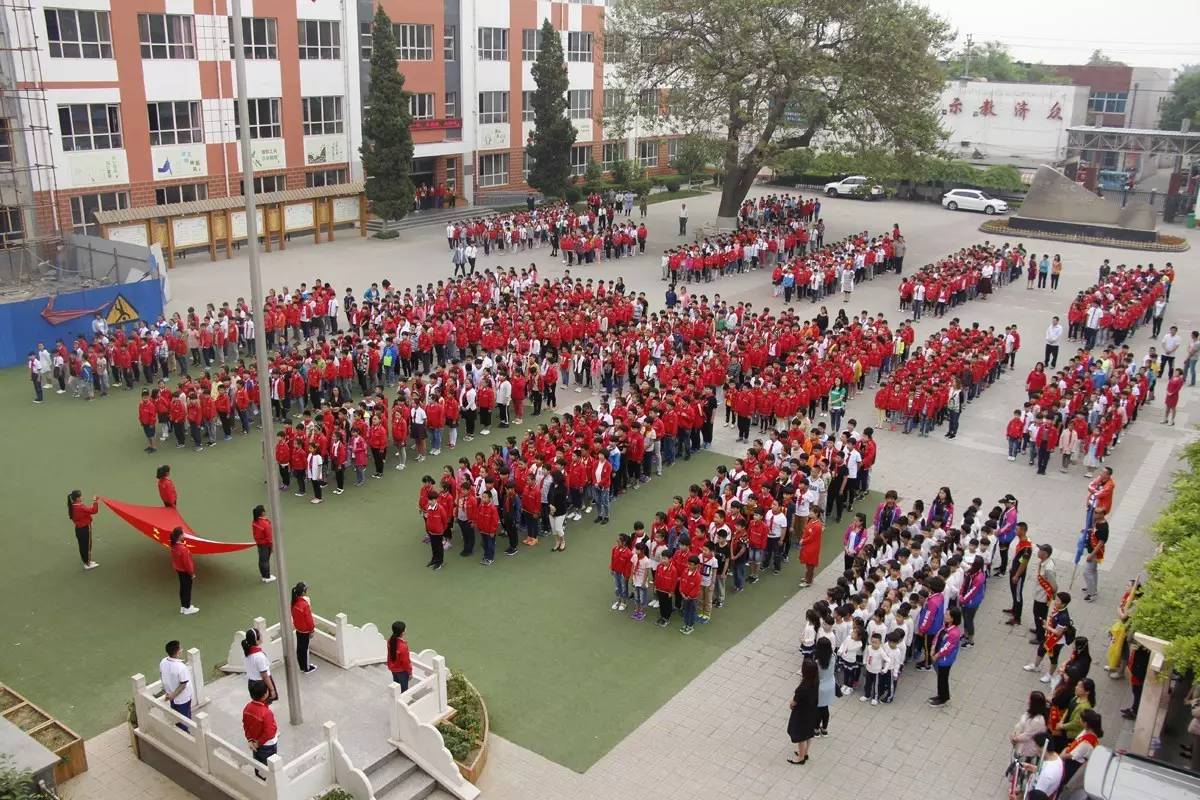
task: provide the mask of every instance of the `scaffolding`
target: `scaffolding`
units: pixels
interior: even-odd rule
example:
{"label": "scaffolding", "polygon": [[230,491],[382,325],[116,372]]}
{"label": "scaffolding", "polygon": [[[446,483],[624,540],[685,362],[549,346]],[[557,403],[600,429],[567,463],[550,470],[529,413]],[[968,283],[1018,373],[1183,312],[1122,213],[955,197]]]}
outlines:
{"label": "scaffolding", "polygon": [[0,0],[0,299],[46,293],[81,284],[79,276],[66,275],[57,265],[64,240],[57,205],[56,171],[51,140],[53,122],[46,93],[35,14],[40,13],[30,0]]}

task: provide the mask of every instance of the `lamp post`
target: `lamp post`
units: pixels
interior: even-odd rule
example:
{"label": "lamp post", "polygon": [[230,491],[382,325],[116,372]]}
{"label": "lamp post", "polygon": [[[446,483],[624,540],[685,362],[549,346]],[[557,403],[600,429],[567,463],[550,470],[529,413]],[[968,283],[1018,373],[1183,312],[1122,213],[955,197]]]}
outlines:
{"label": "lamp post", "polygon": [[265,311],[258,250],[256,206],[250,138],[241,0],[232,0],[233,34],[237,113],[240,130],[239,140],[242,166],[243,191],[246,211],[246,229],[252,309],[255,327],[254,335],[258,381],[268,511],[273,529],[281,633],[290,723],[296,725],[303,723],[298,668],[292,645],[294,638],[290,610],[290,600],[284,548],[284,537],[278,487],[272,461],[274,449],[274,421],[271,413],[263,410],[262,398],[270,396],[271,388],[265,332],[266,328]]}

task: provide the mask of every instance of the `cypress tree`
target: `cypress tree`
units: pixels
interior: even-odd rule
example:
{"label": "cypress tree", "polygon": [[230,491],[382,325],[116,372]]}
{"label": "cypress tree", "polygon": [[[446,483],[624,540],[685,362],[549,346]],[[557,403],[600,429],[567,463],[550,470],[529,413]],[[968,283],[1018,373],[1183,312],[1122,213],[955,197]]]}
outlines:
{"label": "cypress tree", "polygon": [[531,141],[526,148],[526,155],[534,160],[527,183],[548,197],[562,197],[571,180],[570,150],[576,139],[576,130],[567,115],[568,74],[559,32],[545,19],[540,30],[540,47],[531,72],[537,87],[532,98],[535,128]]}
{"label": "cypress tree", "polygon": [[370,72],[370,84],[363,124],[362,162],[366,178],[365,192],[373,213],[385,221],[402,219],[412,208],[414,189],[411,179],[411,164],[413,156],[413,144],[410,130],[411,118],[408,93],[404,90],[404,77],[397,69],[395,40],[391,20],[381,6],[376,12],[372,25],[372,52]]}

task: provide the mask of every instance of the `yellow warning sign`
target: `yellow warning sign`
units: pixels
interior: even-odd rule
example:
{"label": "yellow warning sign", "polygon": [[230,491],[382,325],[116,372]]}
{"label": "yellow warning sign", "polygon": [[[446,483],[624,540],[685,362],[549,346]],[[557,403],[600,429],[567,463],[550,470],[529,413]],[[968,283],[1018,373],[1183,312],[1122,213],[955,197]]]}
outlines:
{"label": "yellow warning sign", "polygon": [[133,306],[123,295],[118,294],[109,310],[107,314],[107,321],[109,325],[121,324],[134,321],[139,318],[137,311]]}

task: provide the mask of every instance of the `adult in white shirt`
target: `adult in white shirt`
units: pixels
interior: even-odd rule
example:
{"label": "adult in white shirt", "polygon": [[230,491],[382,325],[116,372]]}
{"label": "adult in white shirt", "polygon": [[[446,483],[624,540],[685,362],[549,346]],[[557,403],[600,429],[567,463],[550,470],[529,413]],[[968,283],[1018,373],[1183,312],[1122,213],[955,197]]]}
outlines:
{"label": "adult in white shirt", "polygon": [[1182,343],[1177,326],[1171,326],[1167,334],[1160,340],[1163,350],[1160,359],[1160,367],[1159,374],[1168,378],[1173,374],[1176,355]]}
{"label": "adult in white shirt", "polygon": [[[180,657],[181,645],[178,640],[170,640],[165,647],[166,656],[160,661],[160,677],[163,689],[163,698],[168,701],[172,710],[184,717],[191,719],[191,706],[194,696],[190,669]],[[181,723],[180,728],[186,730]]]}
{"label": "adult in white shirt", "polygon": [[1032,784],[1032,788],[1043,792],[1046,797],[1055,797],[1063,782],[1064,764],[1058,753],[1058,747],[1045,733],[1034,736],[1034,744],[1040,749],[1045,742],[1045,754],[1040,767],[1030,764],[1024,765],[1025,769],[1032,771],[1036,769]]}
{"label": "adult in white shirt", "polygon": [[1045,342],[1045,356],[1043,360],[1044,364],[1050,368],[1056,368],[1060,344],[1063,333],[1063,329],[1058,316],[1054,316],[1046,331]]}

